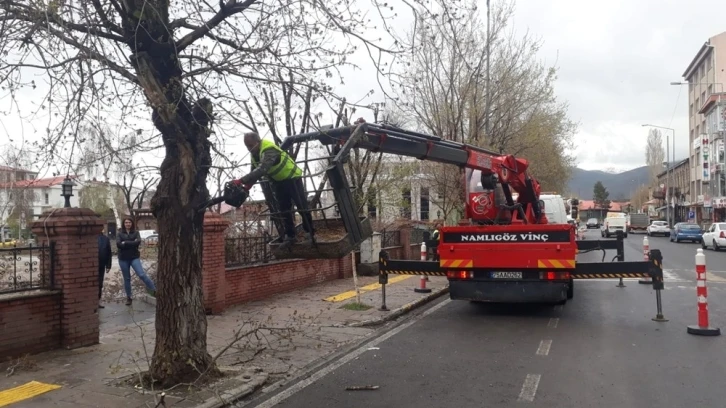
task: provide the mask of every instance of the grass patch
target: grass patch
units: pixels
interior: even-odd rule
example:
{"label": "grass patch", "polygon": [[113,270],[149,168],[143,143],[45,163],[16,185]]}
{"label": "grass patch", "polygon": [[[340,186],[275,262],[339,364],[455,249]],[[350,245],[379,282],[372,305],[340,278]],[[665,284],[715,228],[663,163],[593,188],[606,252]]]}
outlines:
{"label": "grass patch", "polygon": [[373,306],[368,305],[361,303],[353,302],[345,304],[341,308],[343,309],[355,311],[364,311],[372,308]]}

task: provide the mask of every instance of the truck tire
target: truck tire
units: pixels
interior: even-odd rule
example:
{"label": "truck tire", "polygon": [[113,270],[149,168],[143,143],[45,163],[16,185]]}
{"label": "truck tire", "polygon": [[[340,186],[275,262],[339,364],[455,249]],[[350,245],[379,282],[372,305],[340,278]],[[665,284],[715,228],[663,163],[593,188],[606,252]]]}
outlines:
{"label": "truck tire", "polygon": [[567,299],[573,299],[574,295],[574,281],[572,278],[570,281],[570,285],[567,291]]}

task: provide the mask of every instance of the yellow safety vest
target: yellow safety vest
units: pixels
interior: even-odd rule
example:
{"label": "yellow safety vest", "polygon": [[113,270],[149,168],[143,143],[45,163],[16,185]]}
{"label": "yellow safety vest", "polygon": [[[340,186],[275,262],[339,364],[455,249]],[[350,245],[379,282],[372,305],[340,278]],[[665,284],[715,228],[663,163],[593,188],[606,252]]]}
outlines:
{"label": "yellow safety vest", "polygon": [[[302,169],[299,168],[291,157],[274,143],[262,138],[259,155],[261,158],[266,150],[271,149],[277,150],[280,155],[280,160],[278,164],[274,165],[268,170],[267,175],[271,180],[278,181],[302,177]],[[259,167],[259,163],[253,155],[251,159],[253,168]]]}

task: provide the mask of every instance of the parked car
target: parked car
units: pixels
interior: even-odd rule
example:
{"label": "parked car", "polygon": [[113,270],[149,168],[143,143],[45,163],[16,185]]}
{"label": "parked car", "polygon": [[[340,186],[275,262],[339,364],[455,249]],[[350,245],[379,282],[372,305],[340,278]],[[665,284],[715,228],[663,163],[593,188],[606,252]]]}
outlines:
{"label": "parked car", "polygon": [[703,233],[701,243],[704,250],[709,246],[711,246],[715,252],[722,248],[726,248],[726,223],[713,223],[707,232]]}
{"label": "parked car", "polygon": [[660,235],[663,236],[669,236],[671,231],[666,221],[652,221],[651,225],[647,228],[647,235],[650,236]]}
{"label": "parked car", "polygon": [[697,242],[701,242],[703,232],[700,226],[696,224],[690,223],[680,222],[682,223],[677,223],[671,231],[670,236],[670,241],[678,243],[683,240],[688,241]]}
{"label": "parked car", "polygon": [[587,220],[586,225],[587,229],[592,229],[592,228],[596,229],[600,228],[600,223],[598,219],[596,218],[591,218]]}
{"label": "parked car", "polygon": [[4,242],[0,242],[0,247],[3,248],[10,248],[15,247],[17,246],[17,242],[15,239],[11,238],[6,238]]}

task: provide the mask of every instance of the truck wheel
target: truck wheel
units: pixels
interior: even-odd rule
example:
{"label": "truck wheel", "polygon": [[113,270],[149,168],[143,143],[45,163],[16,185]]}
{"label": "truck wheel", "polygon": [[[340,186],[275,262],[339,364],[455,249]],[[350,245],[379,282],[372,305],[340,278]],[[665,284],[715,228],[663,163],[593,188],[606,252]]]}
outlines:
{"label": "truck wheel", "polygon": [[574,295],[574,280],[571,279],[570,281],[570,285],[567,291],[567,299],[573,299]]}

